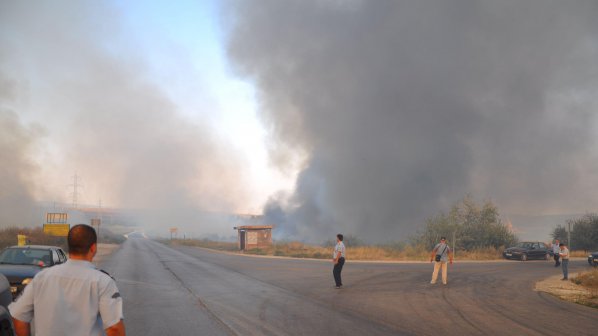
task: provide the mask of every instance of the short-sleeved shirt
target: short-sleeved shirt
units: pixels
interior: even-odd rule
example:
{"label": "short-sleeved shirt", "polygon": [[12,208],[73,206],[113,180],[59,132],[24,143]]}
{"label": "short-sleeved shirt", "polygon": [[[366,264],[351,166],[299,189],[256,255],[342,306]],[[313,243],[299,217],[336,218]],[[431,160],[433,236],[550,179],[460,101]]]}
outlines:
{"label": "short-sleeved shirt", "polygon": [[435,252],[436,250],[436,255],[441,255],[441,261],[443,262],[447,262],[448,260],[448,255],[449,251],[451,251],[450,247],[445,243],[438,243],[434,248]]}
{"label": "short-sleeved shirt", "polygon": [[568,260],[569,258],[569,250],[566,248],[565,248],[560,251],[560,256],[563,260],[564,259]]}
{"label": "short-sleeved shirt", "polygon": [[552,249],[554,254],[559,254],[560,252],[560,248],[559,244],[552,244]]}
{"label": "short-sleeved shirt", "polygon": [[333,255],[333,258],[336,258],[339,251],[341,252],[341,257],[344,258],[345,258],[345,247],[343,242],[338,242],[335,247]]}
{"label": "short-sleeved shirt", "polygon": [[10,313],[15,319],[30,323],[33,319],[36,336],[55,335],[104,335],[104,330],[116,324],[123,318],[122,299],[115,282],[110,276],[96,269],[92,263],[86,261],[69,259],[66,263],[46,269],[38,273],[26,287],[20,298],[8,306]]}

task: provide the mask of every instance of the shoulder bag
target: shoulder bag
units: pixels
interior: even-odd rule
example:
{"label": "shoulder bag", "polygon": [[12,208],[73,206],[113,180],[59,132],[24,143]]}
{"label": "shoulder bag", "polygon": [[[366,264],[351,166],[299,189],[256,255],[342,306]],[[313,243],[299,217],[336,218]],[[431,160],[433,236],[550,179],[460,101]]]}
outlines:
{"label": "shoulder bag", "polygon": [[443,249],[442,253],[438,254],[435,256],[435,260],[436,262],[440,262],[441,260],[441,258],[444,253],[448,247],[448,244],[445,244],[445,248]]}

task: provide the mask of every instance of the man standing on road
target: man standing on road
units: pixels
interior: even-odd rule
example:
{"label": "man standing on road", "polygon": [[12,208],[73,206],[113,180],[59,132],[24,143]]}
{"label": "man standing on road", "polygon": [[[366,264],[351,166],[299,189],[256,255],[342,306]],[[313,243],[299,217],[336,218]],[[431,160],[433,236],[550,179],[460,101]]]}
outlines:
{"label": "man standing on road", "polygon": [[335,289],[340,289],[342,286],[341,273],[343,266],[345,262],[345,247],[343,243],[343,234],[337,234],[337,243],[334,250],[333,259],[334,266],[333,270],[333,274],[335,281]]}
{"label": "man standing on road", "polygon": [[442,281],[445,286],[447,283],[447,269],[448,271],[447,259],[450,259],[450,264],[453,264],[453,259],[452,252],[446,241],[446,237],[441,237],[440,242],[434,248],[431,253],[430,262],[435,261],[433,275],[430,283],[435,284],[437,280],[439,270],[442,268]]}
{"label": "man standing on road", "polygon": [[91,262],[97,251],[97,236],[95,231],[91,226],[80,224],[71,228],[68,234],[69,259],[66,263],[46,269],[38,273],[26,287],[21,297],[8,306],[18,336],[30,335],[32,319],[36,336],[83,335],[101,335],[116,336],[125,335],[125,328],[123,320],[122,298],[113,279],[108,275],[96,269]]}
{"label": "man standing on road", "polygon": [[568,269],[569,255],[569,251],[565,244],[564,243],[560,243],[560,250],[559,254],[562,260],[561,265],[562,263],[562,267],[563,277],[561,280],[568,280]]}
{"label": "man standing on road", "polygon": [[553,257],[555,261],[555,267],[556,267],[560,266],[560,243],[559,239],[555,239],[554,245],[553,243],[552,245]]}

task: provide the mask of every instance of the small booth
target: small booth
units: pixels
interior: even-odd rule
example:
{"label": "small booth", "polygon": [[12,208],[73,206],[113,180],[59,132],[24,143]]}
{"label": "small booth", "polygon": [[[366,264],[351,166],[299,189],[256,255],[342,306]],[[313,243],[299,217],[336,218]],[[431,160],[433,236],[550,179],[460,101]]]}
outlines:
{"label": "small booth", "polygon": [[257,248],[264,248],[272,246],[272,230],[273,226],[267,225],[255,225],[253,226],[244,226],[234,227],[234,229],[238,231],[238,242],[239,250],[243,251],[245,250]]}

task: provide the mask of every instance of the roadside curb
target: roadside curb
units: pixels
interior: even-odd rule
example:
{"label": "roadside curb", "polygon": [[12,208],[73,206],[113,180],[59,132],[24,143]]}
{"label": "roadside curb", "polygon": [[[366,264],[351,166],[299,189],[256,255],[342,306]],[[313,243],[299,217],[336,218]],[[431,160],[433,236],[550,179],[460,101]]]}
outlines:
{"label": "roadside curb", "polygon": [[[246,257],[258,258],[273,259],[296,260],[308,260],[326,262],[330,262],[332,258],[327,259],[307,258],[303,258],[283,256],[259,255],[253,254],[246,254],[235,252],[212,249],[198,246],[178,245],[175,247],[186,247],[204,250],[209,252],[225,254]],[[425,264],[430,263],[430,261],[414,260],[358,260],[348,259],[347,263],[371,263],[394,264]],[[490,260],[463,260],[455,259],[453,264],[460,263],[478,263],[482,262],[487,263],[503,263],[522,262],[515,260],[496,259]],[[569,259],[573,260],[585,260],[585,258],[579,257]],[[547,262],[554,262],[552,259]],[[172,248],[176,246],[168,245]],[[524,262],[536,262],[534,261],[526,261]]]}

